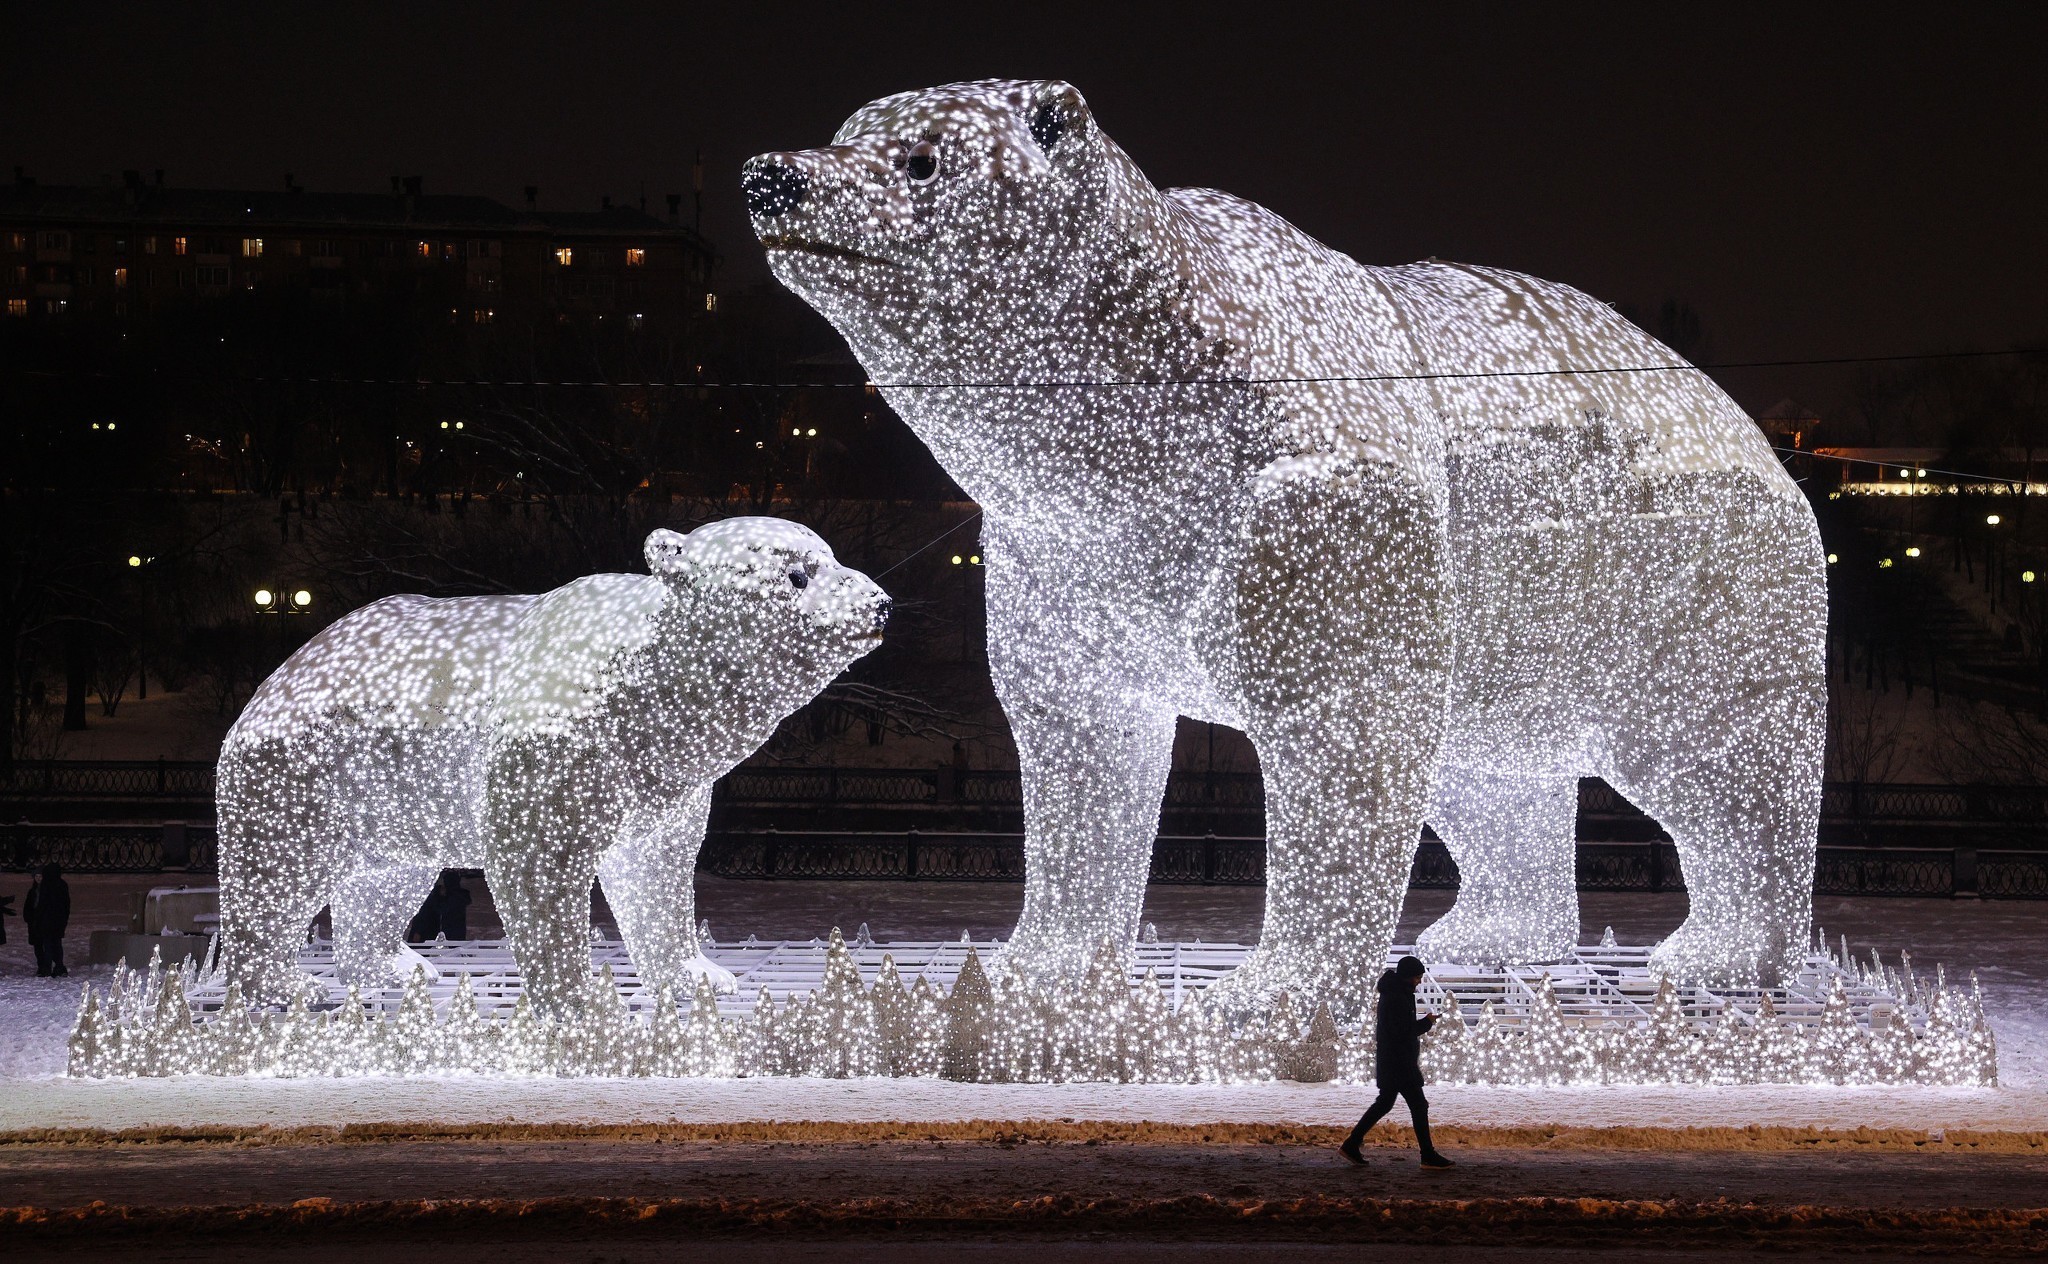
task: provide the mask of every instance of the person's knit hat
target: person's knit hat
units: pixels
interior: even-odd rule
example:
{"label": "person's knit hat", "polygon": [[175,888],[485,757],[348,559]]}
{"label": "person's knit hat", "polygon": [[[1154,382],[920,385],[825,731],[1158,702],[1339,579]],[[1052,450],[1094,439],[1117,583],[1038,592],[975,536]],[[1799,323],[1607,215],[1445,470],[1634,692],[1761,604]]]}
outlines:
{"label": "person's knit hat", "polygon": [[1424,974],[1425,970],[1424,963],[1418,958],[1412,955],[1402,957],[1395,968],[1398,976],[1406,978],[1418,978]]}

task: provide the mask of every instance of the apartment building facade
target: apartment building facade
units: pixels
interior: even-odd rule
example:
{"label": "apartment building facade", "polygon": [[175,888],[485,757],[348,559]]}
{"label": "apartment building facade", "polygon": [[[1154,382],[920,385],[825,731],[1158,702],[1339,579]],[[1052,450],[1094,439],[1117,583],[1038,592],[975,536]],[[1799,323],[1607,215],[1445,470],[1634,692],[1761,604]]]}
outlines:
{"label": "apartment building facade", "polygon": [[42,185],[19,174],[0,189],[0,315],[13,319],[130,318],[169,311],[179,304],[230,301],[241,295],[300,295],[312,310],[399,299],[451,324],[587,323],[680,333],[715,310],[716,252],[676,214],[681,199],[670,196],[668,218],[609,201],[591,212],[541,211],[532,188],[522,209],[481,196],[426,194],[419,178],[394,178],[390,193],[318,193],[287,180],[282,191],[185,190],[128,171],[120,184],[85,187]]}

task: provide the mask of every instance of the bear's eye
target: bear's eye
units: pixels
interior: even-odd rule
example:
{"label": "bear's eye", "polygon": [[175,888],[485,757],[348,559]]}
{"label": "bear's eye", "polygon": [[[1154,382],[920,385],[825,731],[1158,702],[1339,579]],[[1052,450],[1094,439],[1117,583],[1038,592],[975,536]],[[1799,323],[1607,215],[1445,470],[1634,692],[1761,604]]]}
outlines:
{"label": "bear's eye", "polygon": [[1042,151],[1048,151],[1066,134],[1067,122],[1063,114],[1054,104],[1048,103],[1038,107],[1033,116],[1030,125],[1031,134]]}
{"label": "bear's eye", "polygon": [[805,570],[800,567],[793,567],[787,573],[788,580],[792,587],[799,590],[805,589],[809,581],[809,577]]}
{"label": "bear's eye", "polygon": [[938,155],[936,147],[929,141],[921,141],[911,149],[905,167],[910,183],[921,186],[931,183],[936,177],[938,169]]}

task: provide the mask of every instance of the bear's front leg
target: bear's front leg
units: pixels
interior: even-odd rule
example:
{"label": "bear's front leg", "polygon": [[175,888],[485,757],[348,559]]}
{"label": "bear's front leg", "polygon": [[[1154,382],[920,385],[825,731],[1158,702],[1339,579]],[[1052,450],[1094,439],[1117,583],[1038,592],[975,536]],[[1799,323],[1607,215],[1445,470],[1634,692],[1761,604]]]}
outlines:
{"label": "bear's front leg", "polygon": [[564,738],[523,736],[494,745],[489,757],[484,806],[486,876],[523,979],[525,996],[541,1016],[568,1022],[584,1013],[593,994],[589,914],[598,858],[617,824],[598,752],[574,750]]}
{"label": "bear's front leg", "polygon": [[1236,692],[1265,780],[1268,841],[1265,920],[1259,945],[1247,961],[1218,985],[1217,996],[1228,1009],[1258,1009],[1278,990],[1327,1002],[1344,1019],[1363,1011],[1394,935],[1441,745],[1452,657],[1444,533],[1435,501],[1400,470],[1348,462],[1294,460],[1260,475],[1234,580],[1235,643],[1218,672]]}
{"label": "bear's front leg", "polygon": [[1103,939],[1124,946],[1135,942],[1171,757],[1176,715],[1122,673],[1118,631],[1053,575],[1045,574],[1000,547],[990,547],[987,583],[991,674],[1018,747],[1026,829],[1026,889],[1022,912],[1003,959],[1024,973],[1049,977],[1082,973]]}
{"label": "bear's front leg", "polygon": [[691,996],[698,975],[709,975],[717,991],[732,992],[737,986],[732,975],[703,956],[696,932],[694,873],[705,832],[711,793],[709,784],[695,788],[643,830],[628,831],[601,854],[598,870],[606,900],[617,921],[640,982],[648,996],[658,996],[665,987],[678,999]]}

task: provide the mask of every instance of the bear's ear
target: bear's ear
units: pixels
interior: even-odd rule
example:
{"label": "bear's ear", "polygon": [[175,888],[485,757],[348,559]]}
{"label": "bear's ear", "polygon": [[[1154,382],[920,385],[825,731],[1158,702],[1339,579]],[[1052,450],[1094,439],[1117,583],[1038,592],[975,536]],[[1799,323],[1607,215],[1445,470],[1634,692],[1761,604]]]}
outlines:
{"label": "bear's ear", "polygon": [[1078,90],[1061,81],[1049,81],[1040,86],[1027,118],[1033,139],[1049,159],[1069,150],[1075,141],[1085,136],[1089,130],[1090,116],[1087,104]]}
{"label": "bear's ear", "polygon": [[671,576],[683,573],[689,567],[689,548],[686,536],[671,530],[659,528],[649,534],[644,545],[644,556],[651,574],[658,576]]}

